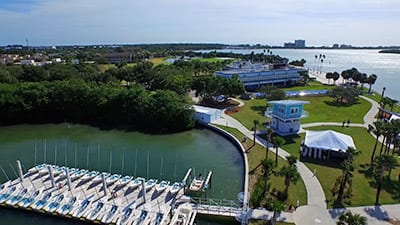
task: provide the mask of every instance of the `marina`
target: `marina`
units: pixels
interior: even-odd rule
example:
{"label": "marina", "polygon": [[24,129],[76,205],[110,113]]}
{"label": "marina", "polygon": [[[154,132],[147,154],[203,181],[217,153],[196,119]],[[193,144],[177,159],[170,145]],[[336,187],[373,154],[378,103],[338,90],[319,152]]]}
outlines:
{"label": "marina", "polygon": [[94,223],[125,225],[161,225],[165,224],[188,225],[194,224],[197,213],[212,215],[217,215],[237,217],[242,213],[241,207],[237,205],[228,207],[222,207],[218,204],[210,205],[198,202],[185,194],[186,188],[192,192],[204,192],[211,186],[212,170],[204,177],[200,176],[192,178],[192,169],[188,170],[182,182],[176,182],[170,185],[170,181],[164,180],[158,183],[156,179],[145,179],[140,177],[134,178],[129,176],[121,177],[121,175],[95,171],[91,171],[48,164],[41,164],[31,168],[24,175],[21,163],[17,160],[18,179],[1,184],[0,195],[0,205],[5,207],[16,208]]}

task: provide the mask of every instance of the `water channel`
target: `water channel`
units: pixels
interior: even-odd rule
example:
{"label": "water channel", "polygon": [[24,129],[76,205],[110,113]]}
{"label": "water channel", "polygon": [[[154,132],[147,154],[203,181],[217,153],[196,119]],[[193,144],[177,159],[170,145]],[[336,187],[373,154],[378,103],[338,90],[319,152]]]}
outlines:
{"label": "water channel", "polygon": [[[242,156],[233,144],[223,137],[207,129],[196,129],[175,134],[161,135],[150,135],[137,132],[129,132],[118,130],[102,130],[88,126],[67,124],[23,125],[4,127],[0,127],[0,164],[10,178],[15,178],[15,162],[18,158],[26,169],[43,162],[115,173],[149,178],[166,179],[172,181],[180,181],[183,177],[188,168],[194,168],[197,174],[211,170],[214,172],[211,188],[206,195],[210,198],[237,200],[237,194],[243,190],[243,163]],[[0,224],[30,224],[34,225],[67,224],[80,224],[79,222],[7,209],[0,208]],[[197,224],[231,224],[233,221],[215,221],[209,218],[200,218]],[[0,179],[2,183],[8,178],[0,171]]]}

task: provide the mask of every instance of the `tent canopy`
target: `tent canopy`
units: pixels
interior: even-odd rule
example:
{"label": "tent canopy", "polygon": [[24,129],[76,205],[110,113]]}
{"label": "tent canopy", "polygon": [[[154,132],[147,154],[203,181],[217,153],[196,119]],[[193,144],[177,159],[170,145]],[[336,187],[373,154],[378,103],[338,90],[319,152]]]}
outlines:
{"label": "tent canopy", "polygon": [[341,150],[342,151],[346,151],[350,147],[355,148],[355,146],[353,140],[351,136],[340,133],[330,130],[326,130],[324,131],[306,131],[306,134],[304,143],[307,147],[312,148],[316,148],[320,149],[337,151]]}

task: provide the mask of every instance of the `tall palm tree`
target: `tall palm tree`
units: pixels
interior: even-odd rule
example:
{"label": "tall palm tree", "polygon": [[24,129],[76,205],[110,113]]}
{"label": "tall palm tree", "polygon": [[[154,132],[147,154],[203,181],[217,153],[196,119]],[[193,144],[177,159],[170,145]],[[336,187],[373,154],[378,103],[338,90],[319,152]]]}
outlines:
{"label": "tall palm tree", "polygon": [[291,167],[296,167],[296,165],[295,165],[297,161],[297,157],[292,155],[288,155],[290,156],[286,156],[286,158],[288,162]]}
{"label": "tall palm tree", "polygon": [[352,181],[351,179],[353,175],[352,172],[354,171],[353,160],[354,162],[354,157],[360,154],[360,151],[357,150],[353,148],[349,147],[347,150],[347,158],[343,162],[341,165],[342,167],[342,174],[340,179],[339,188],[337,195],[336,201],[340,203],[343,199],[344,193],[347,186],[347,188],[351,187],[351,183]]}
{"label": "tall palm tree", "polygon": [[271,224],[274,225],[276,222],[278,213],[282,212],[285,208],[285,207],[284,203],[278,200],[274,200],[276,199],[272,200],[269,206],[269,207],[273,212],[273,216],[271,220]]}
{"label": "tall palm tree", "polygon": [[256,143],[256,138],[257,126],[259,125],[259,121],[257,120],[253,120],[253,124],[254,126],[253,131],[254,129],[253,140],[253,147]]}
{"label": "tall palm tree", "polygon": [[346,211],[339,216],[337,223],[337,225],[366,225],[367,223],[367,218],[362,216],[359,214],[354,214],[350,211]]}
{"label": "tall palm tree", "polygon": [[269,151],[269,143],[271,143],[271,135],[273,134],[273,130],[271,128],[267,128],[266,133],[266,148],[265,159],[268,159]]}
{"label": "tall palm tree", "polygon": [[279,136],[275,136],[274,138],[273,136],[273,143],[275,147],[276,151],[275,156],[275,163],[277,166],[278,162],[278,151],[279,147],[280,147],[285,143],[285,139],[283,139],[283,138]]}
{"label": "tall palm tree", "polygon": [[368,93],[371,93],[371,90],[373,83],[374,85],[377,79],[377,75],[373,74],[371,74],[368,76],[367,83],[369,84],[369,88]]}
{"label": "tall palm tree", "polygon": [[263,195],[265,194],[267,187],[267,183],[270,178],[271,172],[272,174],[273,169],[275,166],[274,162],[271,160],[264,160],[261,162],[262,170],[262,175],[264,179],[264,186]]}
{"label": "tall palm tree", "polygon": [[371,155],[370,165],[371,167],[372,168],[374,164],[374,159],[379,138],[382,134],[382,130],[383,122],[378,120],[374,122],[375,129],[374,127],[373,132],[375,134],[376,138],[373,151]]}
{"label": "tall palm tree", "polygon": [[334,86],[335,85],[337,80],[340,78],[340,74],[339,73],[335,71],[334,73],[333,71],[332,78],[334,82]]}
{"label": "tall palm tree", "polygon": [[300,174],[298,172],[296,167],[292,166],[287,166],[289,167],[283,166],[279,172],[279,175],[283,177],[284,177],[284,182],[285,188],[284,190],[285,196],[289,196],[288,195],[289,188],[291,183],[295,184],[300,178]]}
{"label": "tall palm tree", "polygon": [[378,205],[379,203],[380,195],[385,172],[389,171],[397,167],[398,165],[397,160],[391,155],[379,155],[375,160],[376,166],[375,164],[374,177],[377,184],[377,188],[375,204]]}

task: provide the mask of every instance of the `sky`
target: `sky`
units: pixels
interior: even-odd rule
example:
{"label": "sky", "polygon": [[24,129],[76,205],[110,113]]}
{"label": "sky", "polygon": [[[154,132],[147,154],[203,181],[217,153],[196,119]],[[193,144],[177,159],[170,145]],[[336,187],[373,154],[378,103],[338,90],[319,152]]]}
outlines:
{"label": "sky", "polygon": [[32,45],[127,44],[152,43],[182,43],[264,44],[282,46],[284,42],[292,42],[296,39],[306,39],[306,46],[330,46],[335,43],[357,46],[400,45],[400,0],[279,0],[275,1],[261,0],[106,0],[0,0],[0,45],[17,44],[24,44],[27,38]]}

